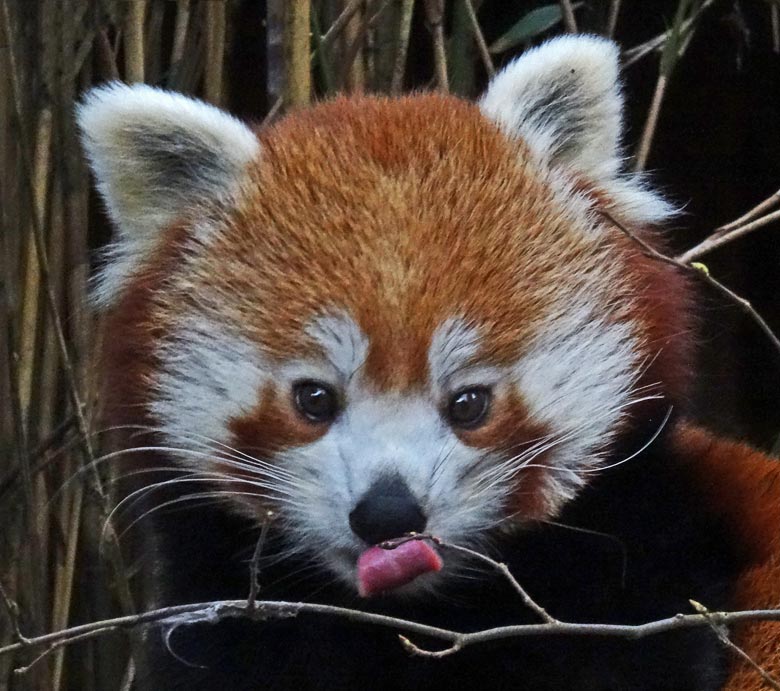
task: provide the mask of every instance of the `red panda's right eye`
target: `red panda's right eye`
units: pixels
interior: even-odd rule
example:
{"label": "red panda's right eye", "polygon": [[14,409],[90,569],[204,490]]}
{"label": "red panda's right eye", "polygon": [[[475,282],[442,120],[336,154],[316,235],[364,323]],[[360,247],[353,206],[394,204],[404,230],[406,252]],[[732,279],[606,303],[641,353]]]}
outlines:
{"label": "red panda's right eye", "polygon": [[336,417],[339,408],[337,395],[330,386],[314,381],[303,381],[295,384],[293,388],[293,396],[296,407],[301,414],[309,420],[315,422],[330,422]]}

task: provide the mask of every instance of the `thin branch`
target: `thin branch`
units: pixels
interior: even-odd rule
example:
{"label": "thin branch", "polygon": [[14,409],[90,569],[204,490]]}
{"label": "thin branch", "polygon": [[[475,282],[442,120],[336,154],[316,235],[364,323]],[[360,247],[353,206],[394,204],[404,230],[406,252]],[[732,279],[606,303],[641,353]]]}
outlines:
{"label": "thin branch", "polygon": [[250,609],[254,608],[259,588],[259,573],[260,571],[259,562],[271,523],[274,517],[274,513],[270,510],[266,512],[265,520],[263,521],[260,534],[256,544],[252,559],[250,563],[250,588],[247,600],[247,605]]}
{"label": "thin branch", "polygon": [[482,31],[473,5],[472,0],[463,0],[472,28],[474,36],[481,58],[489,77],[495,76],[495,67]]}
{"label": "thin branch", "polygon": [[713,250],[724,245],[768,224],[780,219],[780,210],[774,212],[761,217],[745,225],[726,232],[725,227],[717,230],[709,237],[697,245],[677,257],[677,260],[683,263],[688,263]]}
{"label": "thin branch", "polygon": [[744,650],[733,642],[728,635],[728,630],[724,625],[715,623],[710,617],[710,612],[705,606],[698,602],[693,600],[688,600],[697,612],[707,617],[708,624],[722,644],[733,652],[744,661],[761,676],[767,686],[777,691],[780,691],[780,682],[771,675],[750,657]]}
{"label": "thin branch", "polygon": [[558,620],[553,617],[542,607],[532,599],[518,581],[514,577],[506,565],[471,549],[449,543],[429,534],[419,534],[380,543],[380,547],[387,549],[393,549],[407,542],[415,540],[428,540],[445,549],[461,553],[487,564],[504,577],[521,598],[526,606],[537,614],[539,618],[548,623],[558,623]]}
{"label": "thin branch", "polygon": [[667,78],[664,74],[660,74],[656,83],[651,103],[642,133],[634,166],[634,171],[641,171],[645,168],[654,136],[667,85]]}
{"label": "thin branch", "polygon": [[727,232],[735,228],[739,227],[780,203],[780,189],[774,193],[737,219],[722,226],[715,231],[717,232]]}
{"label": "thin branch", "polygon": [[123,616],[80,625],[15,642],[0,648],[0,657],[23,650],[48,646],[49,653],[56,647],[95,638],[112,631],[133,629],[144,625],[161,624],[182,626],[206,621],[210,623],[233,618],[243,618],[255,621],[295,617],[301,614],[315,614],[337,617],[352,622],[369,624],[429,637],[454,644],[449,651],[454,652],[471,645],[518,637],[560,635],[585,636],[597,636],[635,640],[672,631],[711,625],[711,621],[723,626],[752,621],[780,621],[780,610],[749,610],[729,612],[712,612],[707,615],[697,614],[679,614],[639,625],[570,623],[561,621],[503,626],[468,633],[464,633],[395,617],[325,604],[278,601],[257,601],[250,610],[245,599],[197,603],[165,607],[138,614]]}
{"label": "thin branch", "polygon": [[573,7],[570,0],[559,0],[565,28],[568,33],[577,33],[578,30]]}
{"label": "thin branch", "polygon": [[285,9],[284,26],[284,65],[285,69],[284,92],[284,102],[286,106],[291,108],[308,105],[311,97],[310,42],[310,13],[311,7],[310,0],[297,0],[287,4]]}
{"label": "thin branch", "polygon": [[703,280],[735,304],[758,325],[780,354],[780,340],[760,314],[752,307],[751,303],[734,292],[711,276],[706,266],[700,263],[686,264],[675,258],[664,255],[653,248],[606,212],[601,211],[601,215],[623,232],[629,238],[640,246],[645,254],[650,257],[676,267],[684,272],[693,273]]}
{"label": "thin branch", "polygon": [[319,46],[327,48],[341,33],[348,24],[354,14],[360,9],[365,0],[352,0],[339,15],[322,37]]}

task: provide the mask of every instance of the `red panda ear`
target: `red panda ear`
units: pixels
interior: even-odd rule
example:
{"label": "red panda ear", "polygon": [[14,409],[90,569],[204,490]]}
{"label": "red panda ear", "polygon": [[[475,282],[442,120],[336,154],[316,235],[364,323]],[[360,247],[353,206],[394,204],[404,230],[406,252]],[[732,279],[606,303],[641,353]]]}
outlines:
{"label": "red panda ear", "polygon": [[77,118],[86,152],[108,211],[118,230],[117,241],[110,251],[110,261],[100,277],[96,299],[98,303],[107,303],[118,286],[155,243],[160,230],[183,214],[223,201],[236,187],[246,166],[259,152],[258,140],[249,128],[228,114],[210,105],[184,96],[143,85],[127,86],[119,82],[91,90],[77,110]]}
{"label": "red panda ear", "polygon": [[613,42],[592,36],[563,36],[528,51],[501,71],[491,82],[481,102],[481,110],[510,134],[522,137],[538,157],[553,165],[570,166],[599,178],[613,177],[619,168],[618,146],[622,127],[621,118],[623,104],[618,79],[619,50]]}
{"label": "red panda ear", "polygon": [[623,159],[620,148],[623,102],[619,77],[619,49],[614,42],[595,36],[560,36],[528,51],[501,71],[491,82],[480,103],[483,114],[496,123],[510,136],[520,138],[527,144],[540,166],[553,171],[560,170],[590,181],[610,194],[627,217],[640,222],[657,222],[670,215],[671,209],[662,199],[646,189],[640,176],[621,175]]}

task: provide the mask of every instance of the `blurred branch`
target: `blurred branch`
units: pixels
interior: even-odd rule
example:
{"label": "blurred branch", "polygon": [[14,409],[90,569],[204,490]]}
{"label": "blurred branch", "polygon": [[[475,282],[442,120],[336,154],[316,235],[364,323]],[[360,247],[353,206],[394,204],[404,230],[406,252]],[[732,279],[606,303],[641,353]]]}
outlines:
{"label": "blurred branch", "polygon": [[574,8],[572,7],[571,0],[559,0],[560,4],[565,28],[568,33],[577,33],[578,29],[574,12]]}
{"label": "blurred branch", "polygon": [[170,60],[169,76],[168,83],[174,85],[184,57],[184,51],[190,19],[190,0],[177,0],[176,16],[175,20]]}
{"label": "blurred branch", "polygon": [[478,20],[472,0],[463,0],[472,28],[477,46],[488,76],[491,77],[495,75],[495,68],[486,42]]}
{"label": "blurred branch", "polygon": [[437,85],[439,89],[446,92],[449,91],[449,81],[447,71],[447,66],[443,24],[443,20],[444,4],[443,0],[425,0],[426,17],[432,37]]}
{"label": "blurred branch", "polygon": [[678,62],[685,52],[691,40],[701,14],[714,0],[679,0],[672,26],[665,36],[660,63],[658,78],[636,155],[634,167],[634,171],[641,171],[645,168],[656,129],[659,116],[666,90],[667,84]]}
{"label": "blurred branch", "polygon": [[609,10],[606,27],[606,36],[610,38],[614,37],[621,5],[621,0],[610,0]]}
{"label": "blurred branch", "polygon": [[398,94],[403,87],[410,33],[415,0],[402,0],[398,39],[391,84],[391,93]]}

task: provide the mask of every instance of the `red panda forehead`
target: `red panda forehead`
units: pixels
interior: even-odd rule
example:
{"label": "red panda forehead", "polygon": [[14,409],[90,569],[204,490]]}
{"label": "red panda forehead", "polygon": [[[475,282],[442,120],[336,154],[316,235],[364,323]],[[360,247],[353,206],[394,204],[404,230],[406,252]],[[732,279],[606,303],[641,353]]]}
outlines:
{"label": "red panda forehead", "polygon": [[305,329],[320,315],[348,313],[370,343],[364,373],[381,387],[402,388],[424,382],[427,375],[426,355],[437,328],[454,317],[479,327],[481,359],[503,364],[515,358],[567,275],[566,264],[583,263],[591,249],[535,169],[523,143],[509,140],[471,104],[449,97],[432,95],[393,100],[371,98],[338,100],[292,116],[261,134],[262,154],[245,186],[242,200],[227,229],[214,240],[201,264],[201,281],[221,295],[235,295],[233,322],[243,324],[268,354],[281,359],[309,355],[314,344]]}

